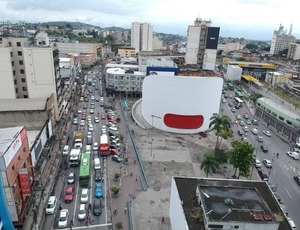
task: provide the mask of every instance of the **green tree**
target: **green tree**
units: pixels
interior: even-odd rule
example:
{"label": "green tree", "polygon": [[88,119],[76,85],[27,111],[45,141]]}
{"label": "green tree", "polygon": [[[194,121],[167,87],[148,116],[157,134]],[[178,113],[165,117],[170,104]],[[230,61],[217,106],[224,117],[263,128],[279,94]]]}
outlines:
{"label": "green tree", "polygon": [[237,57],[237,61],[245,62],[246,60],[246,58],[242,57],[238,58]]}
{"label": "green tree", "polygon": [[214,153],[210,153],[205,155],[200,167],[202,170],[203,168],[206,174],[206,177],[208,177],[208,174],[212,172],[214,173],[219,166],[219,164]]}
{"label": "green tree", "polygon": [[226,131],[232,130],[231,129],[231,125],[229,117],[225,115],[220,116],[219,114],[215,113],[214,113],[212,117],[210,119],[209,129],[212,129],[216,131],[217,140],[216,144],[215,149],[219,149],[221,142],[222,138],[229,136],[231,135]]}
{"label": "green tree", "polygon": [[253,163],[253,153],[255,149],[254,146],[246,142],[240,141],[235,141],[233,142],[232,143],[233,149],[229,151],[229,156],[230,162],[233,166],[235,169],[234,177],[235,176],[238,168],[239,172],[238,179],[240,175],[241,176],[244,177],[248,177],[250,173],[251,167]]}
{"label": "green tree", "polygon": [[249,44],[246,44],[245,48],[246,48],[250,50],[254,50],[258,49],[258,46],[257,45],[252,43],[247,43]]}

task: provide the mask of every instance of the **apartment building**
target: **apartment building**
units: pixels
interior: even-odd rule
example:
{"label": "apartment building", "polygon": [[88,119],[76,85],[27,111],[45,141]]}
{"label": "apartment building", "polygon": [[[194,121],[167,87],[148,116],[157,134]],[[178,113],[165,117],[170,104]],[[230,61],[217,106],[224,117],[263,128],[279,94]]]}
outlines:
{"label": "apartment building", "polygon": [[292,36],[292,24],[291,26],[288,35],[286,30],[284,30],[284,28],[280,23],[279,29],[274,31],[271,43],[270,52],[271,55],[277,55],[279,52],[289,48],[290,43],[291,43],[295,42],[295,38],[296,37]]}
{"label": "apartment building", "polygon": [[287,58],[289,58],[295,60],[299,60],[300,58],[300,42],[293,42],[289,44],[289,48]]}
{"label": "apartment building", "polygon": [[131,47],[134,47],[136,53],[140,51],[152,51],[153,41],[153,28],[151,24],[150,23],[146,23],[132,22],[131,27]]}
{"label": "apartment building", "polygon": [[200,66],[200,69],[214,70],[216,61],[217,50],[219,35],[220,27],[211,27],[211,21],[202,20],[201,18],[197,18],[194,23],[195,24],[188,27],[187,37],[186,54],[185,59],[186,57],[186,64],[196,64]]}
{"label": "apartment building", "polygon": [[95,43],[89,42],[72,42],[74,43],[68,42],[56,42],[52,44],[58,49],[60,53],[65,54],[74,53],[81,54],[79,53],[92,54],[96,54],[98,58],[99,57],[101,53],[101,43],[99,43],[93,42]]}
{"label": "apartment building", "polygon": [[122,47],[118,48],[118,55],[121,57],[127,57],[136,56],[135,48],[133,47]]}

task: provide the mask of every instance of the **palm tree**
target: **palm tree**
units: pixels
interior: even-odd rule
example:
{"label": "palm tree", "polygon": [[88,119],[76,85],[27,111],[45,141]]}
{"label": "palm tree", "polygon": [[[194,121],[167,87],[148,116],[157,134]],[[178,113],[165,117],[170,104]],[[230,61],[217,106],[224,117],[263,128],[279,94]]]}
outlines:
{"label": "palm tree", "polygon": [[224,115],[220,116],[219,114],[215,113],[214,113],[212,117],[210,119],[209,129],[211,129],[216,130],[217,140],[215,149],[218,149],[221,140],[220,139],[223,130],[224,131],[229,131],[231,127],[231,124],[230,119],[228,116]]}
{"label": "palm tree", "polygon": [[214,173],[219,166],[219,165],[217,161],[216,157],[214,153],[210,153],[205,155],[200,167],[202,170],[203,168],[206,173],[206,177],[208,177],[208,174],[212,172]]}

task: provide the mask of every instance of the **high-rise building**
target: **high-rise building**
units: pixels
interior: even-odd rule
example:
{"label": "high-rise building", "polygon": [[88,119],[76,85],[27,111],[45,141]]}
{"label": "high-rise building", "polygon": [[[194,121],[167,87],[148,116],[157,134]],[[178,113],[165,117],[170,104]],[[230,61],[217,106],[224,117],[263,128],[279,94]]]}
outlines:
{"label": "high-rise building", "polygon": [[201,18],[197,18],[194,23],[195,24],[188,27],[187,37],[186,56],[185,55],[186,60],[186,64],[195,64],[199,65],[200,69],[214,70],[215,66],[217,51],[220,27],[211,27],[211,21],[202,20]]}
{"label": "high-rise building", "polygon": [[132,22],[131,29],[131,47],[134,47],[136,52],[143,51],[152,51],[153,37],[153,28],[151,24],[147,23]]}
{"label": "high-rise building", "polygon": [[287,57],[288,58],[295,60],[299,60],[300,58],[300,41],[296,41],[298,42],[293,42],[289,44],[289,48],[288,52]]}
{"label": "high-rise building", "polygon": [[296,37],[292,36],[292,26],[291,24],[289,32],[287,35],[287,30],[284,30],[284,27],[280,23],[279,29],[274,31],[271,44],[270,50],[270,54],[273,55],[277,55],[279,52],[289,48],[289,44],[293,42],[295,42],[295,38]]}
{"label": "high-rise building", "polygon": [[31,46],[28,39],[23,37],[0,37],[0,74],[1,78],[0,93],[0,100],[11,99],[19,99],[24,98],[33,99],[50,98],[53,94],[54,100],[54,119],[59,120],[62,113],[59,109],[63,110],[60,103],[61,99],[59,98],[63,91],[60,79],[59,68],[59,54],[57,49],[50,47],[41,47]]}

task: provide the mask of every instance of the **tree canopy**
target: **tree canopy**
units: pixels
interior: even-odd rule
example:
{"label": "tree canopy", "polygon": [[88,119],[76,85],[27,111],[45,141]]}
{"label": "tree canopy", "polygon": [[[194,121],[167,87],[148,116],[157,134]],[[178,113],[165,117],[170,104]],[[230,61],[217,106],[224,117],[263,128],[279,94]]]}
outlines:
{"label": "tree canopy", "polygon": [[208,174],[212,172],[214,173],[219,166],[219,164],[214,153],[210,153],[205,155],[200,167],[202,170],[203,168],[206,174],[206,177],[208,177]]}
{"label": "tree canopy", "polygon": [[230,137],[232,137],[231,124],[230,119],[228,116],[224,115],[220,116],[219,114],[215,113],[210,119],[209,129],[211,129],[216,130],[217,140],[215,149],[218,149],[220,146],[222,139],[227,139]]}

